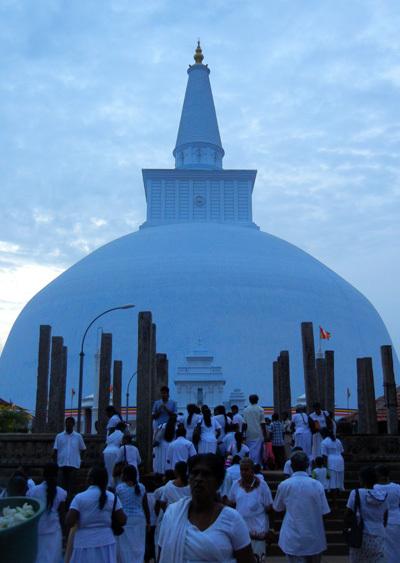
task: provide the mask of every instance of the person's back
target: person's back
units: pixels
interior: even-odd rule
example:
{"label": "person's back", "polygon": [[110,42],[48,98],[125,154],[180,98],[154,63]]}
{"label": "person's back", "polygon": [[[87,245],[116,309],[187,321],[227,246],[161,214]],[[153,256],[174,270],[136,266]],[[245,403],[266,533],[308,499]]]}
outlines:
{"label": "person's back", "polygon": [[172,441],[169,445],[167,453],[167,467],[173,469],[174,469],[176,464],[181,461],[187,462],[189,458],[197,454],[192,442],[186,439],[184,435],[178,433],[186,431],[183,429],[182,431],[178,431],[176,440]]}
{"label": "person's back", "polygon": [[[362,516],[364,524],[364,531],[369,534],[375,536],[384,536],[384,517],[389,505],[387,500],[388,496],[387,492],[382,489],[359,488],[360,502]],[[348,500],[347,507],[354,511],[356,490],[352,490]]]}
{"label": "person's back", "polygon": [[307,556],[318,555],[326,549],[326,541],[323,520],[323,515],[330,512],[323,486],[318,481],[311,479],[305,471],[309,463],[308,456],[302,452],[296,452],[291,459],[292,467],[294,472],[290,479],[283,481],[278,487],[273,506],[276,512],[285,512],[279,538],[279,545],[285,554],[293,556]]}
{"label": "person's back", "polygon": [[128,443],[120,446],[119,453],[116,462],[124,462],[129,465],[134,465],[137,469],[141,462],[141,457],[138,448],[132,444]]}

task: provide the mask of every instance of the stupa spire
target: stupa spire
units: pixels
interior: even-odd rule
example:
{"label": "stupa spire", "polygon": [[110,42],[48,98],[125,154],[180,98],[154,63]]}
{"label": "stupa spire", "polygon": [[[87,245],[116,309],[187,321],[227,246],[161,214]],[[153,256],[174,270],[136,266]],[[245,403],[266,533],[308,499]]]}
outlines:
{"label": "stupa spire", "polygon": [[176,144],[173,154],[175,158],[175,168],[204,169],[222,169],[222,159],[224,155],[218,125],[209,77],[210,71],[207,65],[203,64],[204,57],[199,39],[194,55],[195,65],[189,65],[188,74],[188,81],[182,111]]}

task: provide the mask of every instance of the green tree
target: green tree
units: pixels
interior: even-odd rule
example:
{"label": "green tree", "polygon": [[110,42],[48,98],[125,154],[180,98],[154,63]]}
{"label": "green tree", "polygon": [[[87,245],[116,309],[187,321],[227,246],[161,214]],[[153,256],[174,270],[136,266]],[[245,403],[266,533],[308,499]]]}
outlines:
{"label": "green tree", "polygon": [[0,433],[15,432],[27,432],[30,419],[30,414],[25,410],[15,405],[11,404],[0,404]]}

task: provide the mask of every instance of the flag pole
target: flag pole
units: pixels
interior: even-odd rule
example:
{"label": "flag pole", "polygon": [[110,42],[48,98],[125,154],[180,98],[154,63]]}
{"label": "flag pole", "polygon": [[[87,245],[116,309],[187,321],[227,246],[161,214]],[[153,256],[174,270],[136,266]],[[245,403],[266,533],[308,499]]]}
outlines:
{"label": "flag pole", "polygon": [[71,414],[72,416],[73,403],[74,391],[75,390],[71,389],[71,405],[70,403]]}

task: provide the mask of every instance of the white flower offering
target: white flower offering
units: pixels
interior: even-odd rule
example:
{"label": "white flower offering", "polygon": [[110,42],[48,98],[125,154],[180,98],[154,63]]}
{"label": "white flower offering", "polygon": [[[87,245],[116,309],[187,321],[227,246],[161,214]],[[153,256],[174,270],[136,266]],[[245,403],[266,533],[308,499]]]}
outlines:
{"label": "white flower offering", "polygon": [[35,512],[31,504],[25,503],[22,507],[12,508],[8,506],[3,508],[2,514],[0,517],[0,530],[7,529],[27,520],[33,516],[34,516]]}

